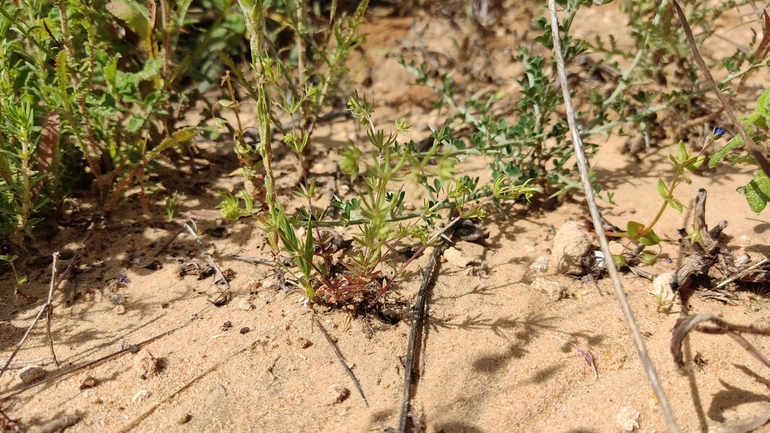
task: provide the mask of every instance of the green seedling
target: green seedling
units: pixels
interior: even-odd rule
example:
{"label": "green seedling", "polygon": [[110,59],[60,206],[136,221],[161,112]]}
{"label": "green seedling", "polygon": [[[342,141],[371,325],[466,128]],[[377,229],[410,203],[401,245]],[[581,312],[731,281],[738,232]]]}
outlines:
{"label": "green seedling", "polygon": [[14,262],[20,257],[13,253],[12,247],[8,244],[2,244],[0,247],[0,252],[3,252],[0,255],[0,260],[8,263],[11,268],[13,274],[16,287],[19,288],[23,286],[28,280],[26,275],[22,275],[18,272]]}
{"label": "green seedling", "polygon": [[[692,180],[684,175],[699,168],[705,160],[705,156],[698,154],[693,154],[688,150],[683,141],[680,141],[677,147],[677,155],[668,155],[675,168],[674,176],[668,184],[660,177],[657,181],[657,190],[663,201],[659,210],[651,222],[647,225],[634,221],[628,221],[627,226],[627,231],[623,233],[611,234],[613,235],[627,237],[646,246],[653,246],[660,244],[660,239],[653,229],[662,216],[664,212],[669,206],[681,213],[684,208],[680,200],[674,197],[674,190],[683,182],[690,184]],[[642,258],[646,262],[652,262],[656,256],[649,254]]]}
{"label": "green seedling", "polygon": [[165,202],[168,219],[172,220],[174,216],[178,200],[178,192],[174,191],[173,195],[167,196],[166,195]]}

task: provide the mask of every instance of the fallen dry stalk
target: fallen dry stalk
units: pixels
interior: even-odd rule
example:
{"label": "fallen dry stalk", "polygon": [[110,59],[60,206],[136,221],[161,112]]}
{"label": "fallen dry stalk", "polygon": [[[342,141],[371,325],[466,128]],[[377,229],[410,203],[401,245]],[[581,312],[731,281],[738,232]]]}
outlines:
{"label": "fallen dry stalk", "polygon": [[427,308],[427,303],[426,296],[429,283],[442,249],[440,245],[435,247],[431,255],[428,263],[423,273],[421,285],[413,308],[412,324],[408,341],[407,358],[404,368],[405,372],[403,392],[399,425],[399,431],[403,433],[407,432],[410,407],[410,402],[415,372],[415,363],[417,343],[418,336],[422,336]]}
{"label": "fallen dry stalk", "polygon": [[364,394],[360,383],[353,372],[347,364],[344,358],[335,344],[333,340],[317,318],[313,315],[313,320],[315,324],[319,329],[322,333],[329,344],[348,375],[350,377],[366,405],[366,407],[370,407]]}
{"label": "fallen dry stalk", "polygon": [[55,286],[56,278],[56,270],[59,254],[60,253],[56,252],[53,255],[52,274],[48,298],[46,302],[42,307],[31,324],[30,325],[6,363],[0,371],[0,377],[3,375],[25,342],[30,333],[44,312],[46,313],[47,333],[51,354],[56,365],[58,367],[59,363],[56,357],[53,346],[53,342],[50,330],[52,303],[52,297]]}
{"label": "fallen dry stalk", "polygon": [[[749,334],[770,336],[770,330],[749,326],[731,324],[711,314],[702,314],[696,316],[683,318],[678,321],[672,333],[671,350],[675,363],[680,369],[684,367],[684,361],[681,346],[689,332],[693,330],[708,334],[727,334],[754,357],[765,365],[770,368],[770,360],[761,353],[748,341],[741,334]],[[711,322],[709,325],[705,322]]]}
{"label": "fallen dry stalk", "polygon": [[[574,109],[572,105],[561,46],[559,25],[554,0],[548,1],[551,18],[551,24],[554,47],[554,58],[557,64],[558,77],[563,85],[561,86],[570,130],[578,166],[587,203],[595,227],[602,227],[602,218],[599,210],[595,202],[587,164],[579,132],[576,125]],[[669,403],[660,383],[657,373],[648,354],[643,340],[624,292],[614,260],[605,260],[605,265],[612,281],[615,293],[631,332],[631,334],[652,387],[657,397],[669,431],[673,433],[679,431]],[[605,257],[612,257],[606,235],[603,230],[597,230],[596,234]]]}
{"label": "fallen dry stalk", "polygon": [[228,294],[231,289],[229,282],[215,262],[209,252],[208,252],[197,234],[197,225],[193,219],[188,219],[174,236],[161,247],[154,255],[154,258],[158,256],[169,247],[172,242],[186,229],[193,237],[198,244],[201,250],[208,260],[210,264],[216,272],[219,277],[227,287],[227,289],[221,292],[219,296],[214,301],[210,301],[216,306],[222,306],[228,299]]}

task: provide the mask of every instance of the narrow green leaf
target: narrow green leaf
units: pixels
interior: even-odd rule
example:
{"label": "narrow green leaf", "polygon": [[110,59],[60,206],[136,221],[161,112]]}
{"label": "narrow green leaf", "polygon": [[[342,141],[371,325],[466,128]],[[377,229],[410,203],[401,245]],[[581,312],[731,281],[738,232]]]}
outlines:
{"label": "narrow green leaf", "polygon": [[312,219],[308,218],[306,230],[306,237],[304,247],[304,257],[307,261],[312,262],[313,258],[314,248],[313,236],[312,231]]}
{"label": "narrow green leaf", "polygon": [[153,26],[149,18],[149,12],[146,7],[132,0],[117,0],[106,4],[107,11],[117,18],[123,21],[128,25],[129,29],[138,34],[145,41],[149,40],[151,31]]}
{"label": "narrow green leaf", "polygon": [[662,198],[667,201],[669,192],[667,187],[662,179],[663,178],[658,178],[657,186],[657,190]]}
{"label": "narrow green leaf", "polygon": [[171,147],[188,141],[192,139],[201,133],[200,129],[196,127],[190,127],[188,128],[184,128],[177,131],[169,137],[163,140],[157,148],[152,151],[152,157],[162,152]]}
{"label": "narrow green leaf", "polygon": [[668,201],[669,205],[676,210],[681,213],[683,210],[683,206],[681,202],[677,199],[673,198]]}
{"label": "narrow green leaf", "polygon": [[690,158],[683,140],[680,140],[677,151],[679,161],[685,161]]}
{"label": "narrow green leaf", "polygon": [[697,169],[702,165],[705,160],[705,155],[701,155],[694,158],[690,158],[685,165],[685,170],[689,171],[693,171]]}

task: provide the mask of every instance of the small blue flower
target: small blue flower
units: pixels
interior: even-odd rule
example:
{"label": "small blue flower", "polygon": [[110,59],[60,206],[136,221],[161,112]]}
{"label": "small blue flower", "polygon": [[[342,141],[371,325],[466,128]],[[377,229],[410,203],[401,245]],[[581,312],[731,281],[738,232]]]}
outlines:
{"label": "small blue flower", "polygon": [[714,135],[715,139],[720,139],[724,135],[726,131],[722,128],[720,127],[718,127],[714,129]]}
{"label": "small blue flower", "polygon": [[3,243],[0,247],[0,255],[9,255],[13,253],[13,251],[12,246],[8,243]]}

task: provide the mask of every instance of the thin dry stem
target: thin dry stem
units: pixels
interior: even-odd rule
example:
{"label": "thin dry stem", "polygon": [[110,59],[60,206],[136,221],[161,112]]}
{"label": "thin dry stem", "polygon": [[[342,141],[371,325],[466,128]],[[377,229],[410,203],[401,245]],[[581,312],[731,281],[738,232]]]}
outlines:
{"label": "thin dry stem", "polygon": [[42,307],[16,347],[6,363],[0,371],[0,377],[3,375],[27,339],[31,331],[35,326],[45,311],[47,314],[47,334],[52,355],[57,367],[59,364],[53,349],[53,343],[50,332],[50,312],[52,305],[52,296],[55,286],[56,266],[59,253],[55,252],[53,255],[53,268],[54,268],[47,302]]}
{"label": "thin dry stem", "polygon": [[[601,214],[595,202],[586,159],[576,122],[562,52],[558,19],[554,0],[548,1],[551,18],[551,24],[554,47],[554,57],[556,61],[559,79],[563,84],[561,88],[563,93],[564,102],[576,157],[587,202],[595,227],[603,227]],[[620,305],[643,364],[653,389],[657,397],[667,425],[669,432],[680,432],[677,425],[667,398],[663,390],[654,366],[649,356],[630,307],[626,298],[614,260],[605,260],[605,265],[612,281],[616,296]],[[598,238],[605,257],[612,257],[607,238],[603,230],[597,230],[596,234]]]}

